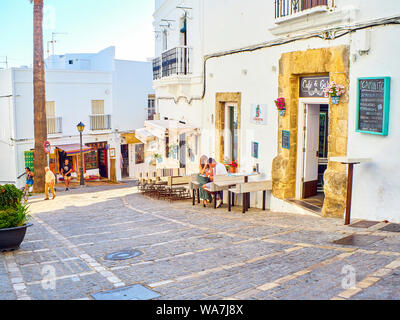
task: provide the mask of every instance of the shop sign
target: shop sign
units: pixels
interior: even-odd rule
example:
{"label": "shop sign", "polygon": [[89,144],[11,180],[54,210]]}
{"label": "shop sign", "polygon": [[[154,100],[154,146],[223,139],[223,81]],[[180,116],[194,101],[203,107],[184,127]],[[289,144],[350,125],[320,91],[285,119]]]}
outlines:
{"label": "shop sign", "polygon": [[357,115],[356,131],[358,132],[378,135],[387,136],[389,128],[389,115],[390,93],[390,87],[391,77],[382,77],[380,78],[358,78],[358,92]]}
{"label": "shop sign", "polygon": [[330,80],[329,76],[315,76],[313,77],[301,77],[300,80],[300,97],[325,97],[324,89],[329,85]]}
{"label": "shop sign", "polygon": [[282,148],[286,149],[290,149],[290,131],[286,131],[284,129],[282,132]]}
{"label": "shop sign", "polygon": [[251,117],[250,121],[253,123],[260,125],[266,125],[266,112],[267,106],[263,104],[252,104],[251,107]]}

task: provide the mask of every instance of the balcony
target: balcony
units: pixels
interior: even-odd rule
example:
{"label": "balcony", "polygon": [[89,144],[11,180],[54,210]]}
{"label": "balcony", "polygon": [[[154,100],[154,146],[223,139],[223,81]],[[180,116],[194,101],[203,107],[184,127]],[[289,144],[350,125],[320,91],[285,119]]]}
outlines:
{"label": "balcony", "polygon": [[93,131],[98,131],[111,130],[111,115],[90,115],[90,130]]}
{"label": "balcony", "polygon": [[304,11],[310,9],[318,7],[323,7],[327,8],[329,6],[334,6],[334,0],[275,0],[275,19],[278,19],[295,15]]}
{"label": "balcony", "polygon": [[61,134],[62,132],[62,118],[60,117],[47,117],[47,134],[51,135],[54,134]]}
{"label": "balcony", "polygon": [[162,53],[162,56],[153,60],[153,80],[157,80],[163,78],[175,75],[188,75],[192,73],[191,66],[191,56],[192,48],[181,46],[169,50]]}
{"label": "balcony", "polygon": [[352,13],[349,9],[337,8],[335,5],[335,0],[275,0],[275,18],[274,25],[269,30],[273,35],[280,36],[284,35],[286,36],[292,33],[298,32],[322,30],[328,25],[334,25],[347,20]]}

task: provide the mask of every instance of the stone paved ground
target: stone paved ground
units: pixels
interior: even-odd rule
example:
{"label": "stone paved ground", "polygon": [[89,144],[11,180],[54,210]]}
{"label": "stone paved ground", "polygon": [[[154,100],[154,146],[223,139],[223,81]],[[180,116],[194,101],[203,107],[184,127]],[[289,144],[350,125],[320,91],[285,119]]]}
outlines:
{"label": "stone paved ground", "polygon": [[[60,193],[54,201],[32,200],[31,206],[33,227],[29,229],[20,251],[0,254],[0,300],[15,299],[91,299],[91,294],[138,283],[147,286],[160,294],[160,299],[400,299],[400,234],[380,231],[383,223],[364,229],[345,227],[340,219],[325,219],[312,216],[265,212],[253,209],[243,216],[239,207],[229,214],[225,208],[215,210],[211,208],[193,207],[190,201],[173,203],[149,199],[137,193],[136,188],[128,185],[110,187],[99,187]],[[354,233],[381,236],[382,240],[360,247],[337,245],[331,242]],[[115,261],[104,260],[105,255],[124,249],[139,249],[144,254],[131,260]],[[353,275],[356,282],[352,287],[347,284]],[[49,281],[54,274],[56,282]]]}

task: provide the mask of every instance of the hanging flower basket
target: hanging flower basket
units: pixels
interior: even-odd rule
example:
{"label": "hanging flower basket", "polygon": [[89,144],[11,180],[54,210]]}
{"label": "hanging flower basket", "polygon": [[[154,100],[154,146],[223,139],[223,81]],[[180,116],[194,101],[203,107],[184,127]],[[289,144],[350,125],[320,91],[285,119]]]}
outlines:
{"label": "hanging flower basket", "polygon": [[340,96],[344,94],[345,92],[345,87],[341,85],[336,84],[333,80],[324,90],[325,96],[326,97],[330,96],[332,104],[335,105],[339,104],[340,98]]}
{"label": "hanging flower basket", "polygon": [[281,97],[274,101],[279,112],[280,117],[281,116],[284,116],[286,112],[286,105],[285,98]]}

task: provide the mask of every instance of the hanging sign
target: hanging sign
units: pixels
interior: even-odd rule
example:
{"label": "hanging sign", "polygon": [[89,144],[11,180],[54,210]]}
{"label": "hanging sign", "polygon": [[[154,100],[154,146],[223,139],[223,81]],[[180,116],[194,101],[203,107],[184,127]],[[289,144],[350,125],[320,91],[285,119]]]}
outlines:
{"label": "hanging sign", "polygon": [[371,134],[387,136],[389,127],[389,114],[390,92],[390,87],[391,77],[383,77],[381,78],[358,78],[358,92],[357,115],[356,131],[359,132]]}
{"label": "hanging sign", "polygon": [[286,131],[284,129],[282,132],[282,148],[286,149],[290,149],[290,131]]}
{"label": "hanging sign", "polygon": [[330,80],[329,76],[315,76],[313,77],[301,77],[300,80],[300,97],[325,97],[324,89],[329,85]]}
{"label": "hanging sign", "polygon": [[250,121],[255,124],[264,125],[266,124],[266,107],[268,106],[261,104],[252,104],[251,107],[251,116]]}
{"label": "hanging sign", "polygon": [[43,148],[44,152],[48,154],[49,152],[50,154],[51,149],[51,145],[49,141],[45,141],[43,145]]}

